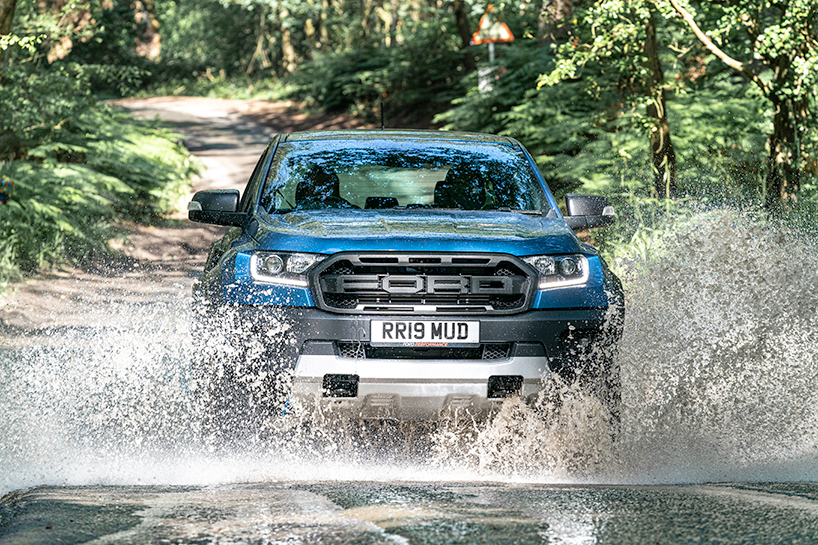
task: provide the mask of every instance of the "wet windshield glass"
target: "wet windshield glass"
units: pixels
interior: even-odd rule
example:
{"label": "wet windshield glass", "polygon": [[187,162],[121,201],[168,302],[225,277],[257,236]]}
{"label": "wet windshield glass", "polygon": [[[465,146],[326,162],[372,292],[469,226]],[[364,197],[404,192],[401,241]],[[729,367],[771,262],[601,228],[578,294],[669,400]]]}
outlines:
{"label": "wet windshield glass", "polygon": [[510,145],[498,143],[448,142],[421,140],[350,140],[289,141],[278,147],[261,200],[261,207],[271,213],[285,213],[289,211],[332,208],[387,209],[395,207],[476,210],[504,208],[527,211],[540,211],[549,205],[522,151]]}

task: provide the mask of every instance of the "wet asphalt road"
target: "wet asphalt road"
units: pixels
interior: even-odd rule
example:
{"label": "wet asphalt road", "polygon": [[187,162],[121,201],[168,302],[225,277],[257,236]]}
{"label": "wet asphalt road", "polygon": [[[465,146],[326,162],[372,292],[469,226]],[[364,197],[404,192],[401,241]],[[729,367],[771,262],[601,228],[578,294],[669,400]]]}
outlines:
{"label": "wet asphalt road", "polygon": [[518,544],[541,543],[561,544],[748,543],[818,543],[818,484],[639,486],[630,487],[526,485],[471,483],[442,483],[290,482],[203,487],[41,487],[7,496],[0,510],[4,520],[0,535],[0,543],[11,545],[38,543],[105,543],[128,544],[155,543],[241,543],[266,544],[323,543],[344,544],[405,543],[421,544]]}

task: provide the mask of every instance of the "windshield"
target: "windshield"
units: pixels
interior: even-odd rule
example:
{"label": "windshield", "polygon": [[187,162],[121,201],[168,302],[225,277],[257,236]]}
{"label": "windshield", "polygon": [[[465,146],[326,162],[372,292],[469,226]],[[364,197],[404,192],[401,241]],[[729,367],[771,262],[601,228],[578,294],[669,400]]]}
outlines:
{"label": "windshield", "polygon": [[260,203],[268,213],[285,213],[290,211],[333,208],[387,209],[397,207],[471,210],[506,209],[541,212],[548,204],[523,152],[508,144],[418,140],[356,139],[342,140],[322,140],[286,142],[278,146]]}

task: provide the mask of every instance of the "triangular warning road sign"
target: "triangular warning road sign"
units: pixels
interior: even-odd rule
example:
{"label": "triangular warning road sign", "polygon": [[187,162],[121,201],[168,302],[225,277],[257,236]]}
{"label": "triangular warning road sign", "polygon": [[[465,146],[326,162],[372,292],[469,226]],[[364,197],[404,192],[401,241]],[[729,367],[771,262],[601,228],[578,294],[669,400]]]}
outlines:
{"label": "triangular warning road sign", "polygon": [[486,43],[512,42],[515,38],[508,26],[497,18],[492,5],[488,5],[486,11],[481,18],[477,30],[472,36],[470,43],[473,45],[478,45]]}

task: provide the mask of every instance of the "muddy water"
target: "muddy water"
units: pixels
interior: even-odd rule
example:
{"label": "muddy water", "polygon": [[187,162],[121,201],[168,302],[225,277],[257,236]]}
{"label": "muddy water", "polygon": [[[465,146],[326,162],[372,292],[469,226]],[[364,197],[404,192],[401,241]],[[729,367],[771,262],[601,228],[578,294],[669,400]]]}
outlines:
{"label": "muddy water", "polygon": [[476,483],[291,482],[192,487],[126,487],[40,488],[18,495],[16,504],[5,503],[13,517],[0,538],[4,545],[31,543],[103,543],[132,544],[155,543],[228,543],[277,544],[310,543],[367,544],[514,544],[549,543],[553,544],[758,543],[814,543],[818,524],[818,486],[801,484],[759,485],[709,485],[618,487],[609,486]]}
{"label": "muddy water", "polygon": [[627,434],[619,455],[652,481],[753,480],[816,480],[818,455],[818,299],[818,253],[814,244],[756,221],[751,216],[722,211],[699,214],[671,226],[648,245],[617,264],[629,281],[629,319],[622,351],[623,386],[628,409],[625,414]]}
{"label": "muddy water", "polygon": [[818,297],[818,256],[813,245],[729,210],[695,214],[619,258],[616,264],[628,287],[628,313],[620,359],[623,381],[622,425],[616,441],[612,442],[607,414],[595,400],[567,391],[560,407],[530,407],[510,399],[491,423],[454,422],[435,429],[366,429],[319,421],[294,426],[285,418],[245,431],[228,446],[214,444],[202,431],[204,400],[202,387],[191,372],[190,310],[184,305],[163,304],[99,308],[108,326],[52,330],[38,336],[3,340],[0,356],[0,493],[37,485],[215,485],[238,482],[272,482],[361,479],[382,481],[634,484],[770,481],[815,481],[818,477]]}

